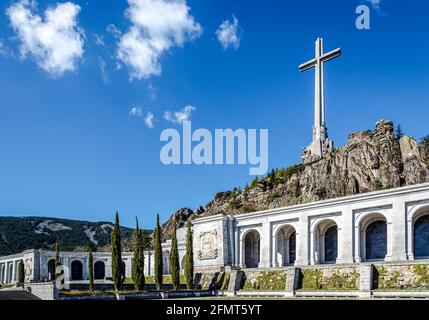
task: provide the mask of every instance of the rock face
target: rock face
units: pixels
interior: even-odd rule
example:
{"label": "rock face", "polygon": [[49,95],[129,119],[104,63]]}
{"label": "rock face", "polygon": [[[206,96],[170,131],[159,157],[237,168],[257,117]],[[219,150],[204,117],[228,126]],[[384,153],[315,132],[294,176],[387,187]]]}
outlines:
{"label": "rock face", "polygon": [[[215,197],[198,215],[205,216],[220,214],[238,214],[316,201],[379,190],[429,182],[429,173],[428,158],[413,138],[405,136],[399,140],[395,138],[393,125],[391,121],[381,120],[376,123],[376,130],[357,132],[349,135],[348,142],[345,146],[334,150],[324,158],[315,157],[307,159],[301,164],[284,169],[274,171],[266,177],[260,180],[254,180],[250,186],[232,191],[218,193]],[[165,227],[171,226],[171,218]],[[180,216],[186,218],[186,214]],[[188,213],[188,217],[193,215]]]}
{"label": "rock face", "polygon": [[200,207],[195,212],[192,210],[188,208],[184,208],[180,209],[173,214],[166,223],[163,224],[162,229],[162,238],[163,240],[170,239],[172,236],[175,218],[177,223],[177,228],[181,228],[185,226],[188,219],[199,216],[204,212],[204,208]]}

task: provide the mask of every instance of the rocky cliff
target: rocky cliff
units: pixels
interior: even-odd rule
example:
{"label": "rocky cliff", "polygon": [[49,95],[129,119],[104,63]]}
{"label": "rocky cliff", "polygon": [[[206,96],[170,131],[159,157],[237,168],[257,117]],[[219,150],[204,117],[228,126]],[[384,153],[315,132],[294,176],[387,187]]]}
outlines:
{"label": "rocky cliff", "polygon": [[[182,209],[175,213],[182,226],[187,219],[196,216],[206,216],[218,214],[239,214],[339,197],[421,183],[429,181],[429,143],[427,138],[419,145],[414,138],[408,136],[396,137],[392,121],[381,120],[376,123],[376,130],[357,132],[349,135],[348,143],[342,147],[336,149],[324,158],[314,158],[308,159],[303,163],[283,169],[274,170],[267,176],[261,179],[255,179],[250,185],[230,191],[218,193],[210,203],[194,212],[189,209]],[[171,235],[172,217],[164,226],[164,237]]]}

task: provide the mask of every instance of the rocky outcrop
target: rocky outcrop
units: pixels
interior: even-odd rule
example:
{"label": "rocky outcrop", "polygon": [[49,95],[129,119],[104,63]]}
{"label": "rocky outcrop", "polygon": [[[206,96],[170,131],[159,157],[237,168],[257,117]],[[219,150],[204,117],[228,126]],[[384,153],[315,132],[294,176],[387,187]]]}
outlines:
{"label": "rocky outcrop", "polygon": [[199,207],[194,211],[188,208],[184,208],[180,209],[173,214],[166,223],[163,224],[162,229],[162,239],[165,240],[171,238],[175,220],[177,223],[177,228],[181,228],[185,226],[188,219],[192,219],[194,217],[200,216],[204,211],[204,207]]}

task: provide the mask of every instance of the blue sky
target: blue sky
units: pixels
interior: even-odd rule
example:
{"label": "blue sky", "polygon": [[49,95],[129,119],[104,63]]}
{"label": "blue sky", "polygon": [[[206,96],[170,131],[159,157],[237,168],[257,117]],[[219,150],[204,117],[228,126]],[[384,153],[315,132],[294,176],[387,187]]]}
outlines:
{"label": "blue sky", "polygon": [[[298,73],[298,65],[314,57],[314,40],[320,36],[325,38],[325,51],[341,47],[344,55],[326,66],[326,99],[329,134],[337,146],[346,143],[348,133],[373,128],[377,120],[384,118],[400,123],[406,133],[418,138],[428,134],[429,66],[425,61],[429,51],[428,22],[429,3],[420,0],[404,1],[382,0],[375,6],[365,1],[319,0],[287,1],[235,1],[187,0],[188,11],[182,2],[174,13],[180,16],[159,15],[165,6],[156,6],[156,18],[138,16],[148,7],[135,7],[129,15],[124,14],[130,4],[125,0],[106,1],[72,0],[63,9],[61,18],[70,22],[43,48],[36,26],[48,33],[44,11],[65,2],[39,0],[35,3],[5,0],[0,5],[0,215],[11,216],[37,215],[96,221],[113,220],[114,212],[119,209],[122,224],[132,226],[137,215],[144,227],[153,228],[156,213],[160,213],[163,221],[178,208],[205,205],[217,192],[244,185],[251,180],[247,166],[164,166],[159,159],[161,130],[180,126],[164,119],[165,111],[178,112],[188,106],[196,108],[190,114],[194,128],[269,128],[269,168],[286,166],[300,162],[300,150],[310,143],[313,114],[313,72]],[[371,7],[371,31],[358,31],[355,26],[355,9],[362,2]],[[219,41],[219,26],[226,21],[225,26],[238,33],[224,33],[223,44]],[[149,60],[132,60],[130,53],[148,53]],[[149,51],[137,51],[144,48],[134,41],[150,41]],[[152,0],[132,0],[137,4],[152,5]],[[22,7],[33,15],[22,20]],[[173,22],[161,24],[166,16]],[[50,26],[56,27],[54,15]],[[8,10],[15,5],[16,13]]]}

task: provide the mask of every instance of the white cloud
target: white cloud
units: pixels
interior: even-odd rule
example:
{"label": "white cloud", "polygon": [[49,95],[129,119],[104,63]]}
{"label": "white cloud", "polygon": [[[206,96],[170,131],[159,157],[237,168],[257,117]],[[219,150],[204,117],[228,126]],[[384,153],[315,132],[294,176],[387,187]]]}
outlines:
{"label": "white cloud", "polygon": [[111,82],[107,71],[107,67],[106,62],[103,58],[99,57],[98,59],[98,63],[100,70],[102,78],[104,84],[110,84]]}
{"label": "white cloud", "polygon": [[228,20],[223,21],[216,32],[217,38],[220,43],[225,50],[231,47],[236,50],[239,48],[241,40],[239,33],[239,22],[237,18],[233,14],[232,21]]}
{"label": "white cloud", "polygon": [[160,75],[162,69],[160,60],[162,55],[174,46],[183,46],[186,41],[191,41],[199,37],[202,33],[202,28],[189,13],[190,9],[187,5],[186,0],[128,0],[129,7],[126,12],[126,16],[130,21],[132,25],[129,31],[121,36],[118,45],[117,56],[119,60],[130,68],[130,79],[141,79],[150,77]]}
{"label": "white cloud", "polygon": [[181,124],[185,121],[189,120],[191,116],[191,113],[196,110],[196,108],[192,106],[189,105],[185,107],[180,111],[175,112],[167,111],[164,114],[164,118],[169,122],[177,124]]}
{"label": "white cloud", "polygon": [[129,113],[129,117],[130,116],[140,117],[143,116],[143,109],[140,107],[132,107],[132,108]]}
{"label": "white cloud", "polygon": [[7,58],[14,57],[14,55],[11,49],[5,45],[4,41],[1,38],[0,40],[0,56],[3,57]]}
{"label": "white cloud", "polygon": [[144,113],[143,108],[139,107],[134,107],[130,110],[129,115],[129,116],[134,117],[142,117],[146,126],[151,129],[154,128],[154,124],[155,120],[154,114],[151,112]]}
{"label": "white cloud", "polygon": [[154,129],[154,117],[153,113],[149,112],[145,115],[144,121],[147,127],[152,129],[153,127]]}
{"label": "white cloud", "polygon": [[54,77],[62,76],[66,71],[72,71],[76,70],[78,62],[82,57],[84,52],[84,34],[82,29],[78,25],[77,16],[81,8],[72,2],[58,3],[54,6],[48,8],[44,13],[44,18],[37,14],[37,2],[34,0],[20,0],[8,8],[6,13],[9,18],[12,27],[21,42],[20,51],[22,58],[29,56],[44,70]]}
{"label": "white cloud", "polygon": [[103,47],[105,46],[105,41],[103,36],[96,34],[94,34],[94,41],[96,45]]}
{"label": "white cloud", "polygon": [[114,38],[118,38],[120,37],[122,33],[121,32],[114,24],[111,24],[107,26],[106,31],[111,34]]}

